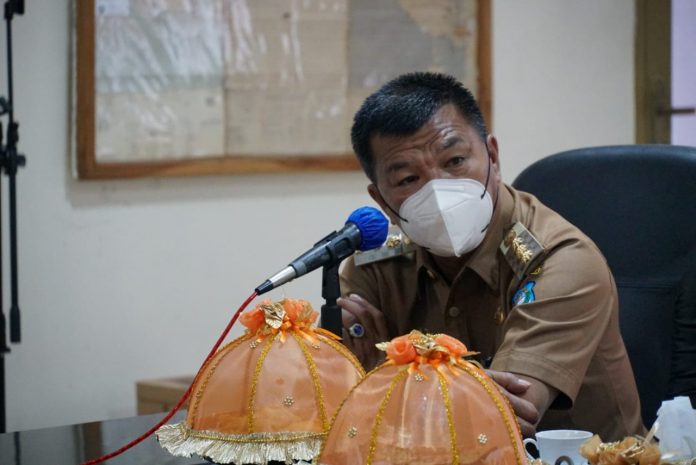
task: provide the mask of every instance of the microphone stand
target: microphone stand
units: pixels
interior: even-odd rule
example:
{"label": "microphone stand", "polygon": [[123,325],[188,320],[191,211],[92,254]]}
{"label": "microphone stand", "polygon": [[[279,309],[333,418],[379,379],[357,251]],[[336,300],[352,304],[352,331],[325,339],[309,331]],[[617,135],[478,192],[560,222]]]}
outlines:
{"label": "microphone stand", "polygon": [[342,336],[342,325],[341,308],[337,305],[336,301],[340,294],[339,271],[339,264],[324,266],[322,276],[322,296],[325,300],[325,304],[321,308],[321,327],[335,334],[340,337]]}
{"label": "microphone stand", "polygon": [[[0,97],[0,116],[8,113],[7,136],[6,144],[2,145],[3,129],[0,123],[0,166],[9,177],[9,211],[11,278],[11,305],[9,314],[10,320],[10,343],[17,343],[21,342],[20,319],[20,311],[18,303],[17,241],[16,222],[16,176],[18,167],[24,166],[26,161],[24,155],[17,153],[17,144],[19,137],[18,129],[19,125],[14,119],[13,103],[12,58],[12,39],[11,24],[14,14],[24,15],[24,0],[6,0],[4,7],[4,16],[6,23],[7,47],[8,93],[7,99]],[[5,366],[4,361],[5,354],[10,352],[6,337],[6,322],[3,308],[2,251],[0,245],[0,433],[6,432]]]}

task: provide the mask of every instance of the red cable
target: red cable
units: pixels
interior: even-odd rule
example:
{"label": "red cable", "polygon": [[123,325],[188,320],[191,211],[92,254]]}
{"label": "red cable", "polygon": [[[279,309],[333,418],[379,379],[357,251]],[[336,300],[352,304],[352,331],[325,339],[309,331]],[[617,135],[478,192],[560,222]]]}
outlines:
{"label": "red cable", "polygon": [[82,465],[92,465],[100,463],[117,456],[128,450],[141,442],[150,436],[158,429],[172,418],[188,398],[192,390],[194,384],[203,368],[214,355],[224,340],[241,313],[258,294],[255,290],[243,303],[236,312],[202,364],[189,387],[177,404],[161,421],[141,436],[115,451],[92,460],[83,463]]}

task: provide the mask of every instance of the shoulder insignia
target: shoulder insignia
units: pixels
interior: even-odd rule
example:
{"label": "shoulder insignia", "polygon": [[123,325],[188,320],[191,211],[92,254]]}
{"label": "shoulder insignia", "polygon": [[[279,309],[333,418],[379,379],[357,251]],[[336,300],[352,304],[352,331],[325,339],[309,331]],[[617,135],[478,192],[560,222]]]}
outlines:
{"label": "shoulder insignia", "polygon": [[416,245],[406,236],[402,233],[395,233],[389,235],[384,245],[376,249],[362,252],[357,252],[354,256],[354,262],[356,266],[361,266],[385,260],[410,253],[416,250]]}
{"label": "shoulder insignia", "polygon": [[545,254],[545,249],[526,227],[517,221],[506,234],[499,247],[518,279],[522,279],[531,271],[536,272],[539,265]]}

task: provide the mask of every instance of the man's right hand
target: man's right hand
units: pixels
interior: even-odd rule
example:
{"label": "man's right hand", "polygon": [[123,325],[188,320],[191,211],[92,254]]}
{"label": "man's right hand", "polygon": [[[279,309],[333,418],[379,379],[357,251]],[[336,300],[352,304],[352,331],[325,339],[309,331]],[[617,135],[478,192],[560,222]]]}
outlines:
{"label": "man's right hand", "polygon": [[[343,341],[347,348],[355,354],[366,370],[370,370],[384,360],[384,353],[375,347],[375,343],[384,342],[390,340],[384,316],[378,309],[357,294],[350,294],[349,296],[337,299],[337,303],[342,309]],[[349,334],[349,328],[356,323],[362,324],[365,334],[361,337],[354,337]]]}
{"label": "man's right hand", "polygon": [[542,384],[535,380],[536,384],[513,373],[493,370],[486,370],[487,374],[500,386],[508,399],[517,417],[522,433],[524,437],[533,437],[536,431],[536,425],[540,418],[540,411],[530,398],[534,398],[533,394],[537,383]]}

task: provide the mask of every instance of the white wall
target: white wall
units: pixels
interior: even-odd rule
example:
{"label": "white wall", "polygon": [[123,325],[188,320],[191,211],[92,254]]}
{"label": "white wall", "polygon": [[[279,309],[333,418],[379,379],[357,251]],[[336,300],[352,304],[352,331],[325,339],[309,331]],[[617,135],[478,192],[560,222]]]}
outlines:
{"label": "white wall", "polygon": [[[9,431],[133,415],[135,411],[135,380],[193,373],[234,311],[255,286],[327,232],[339,226],[356,206],[370,203],[361,173],[265,175],[99,182],[78,182],[71,177],[69,154],[69,0],[29,0],[26,15],[14,20],[16,117],[21,123],[20,149],[29,159],[18,179],[19,219],[20,297],[23,318],[23,341],[6,358]],[[493,1],[494,130],[500,140],[504,178],[510,182],[524,166],[549,153],[579,146],[633,142],[633,1],[573,0]],[[290,296],[308,298],[319,306],[320,272],[292,283],[270,297]],[[1,94],[6,93],[3,63]]]}
{"label": "white wall", "polygon": [[[692,0],[672,0],[672,64],[671,103],[674,108],[691,108],[696,107],[696,87],[694,83],[696,76],[696,9],[696,2]],[[671,116],[671,142],[676,145],[683,145],[696,146],[696,114],[676,114]]]}
{"label": "white wall", "polygon": [[493,91],[494,131],[500,140],[503,176],[510,181],[534,160],[558,151],[588,146],[634,143],[634,77],[633,62],[635,13],[633,0],[605,1],[560,0],[493,0]]}

